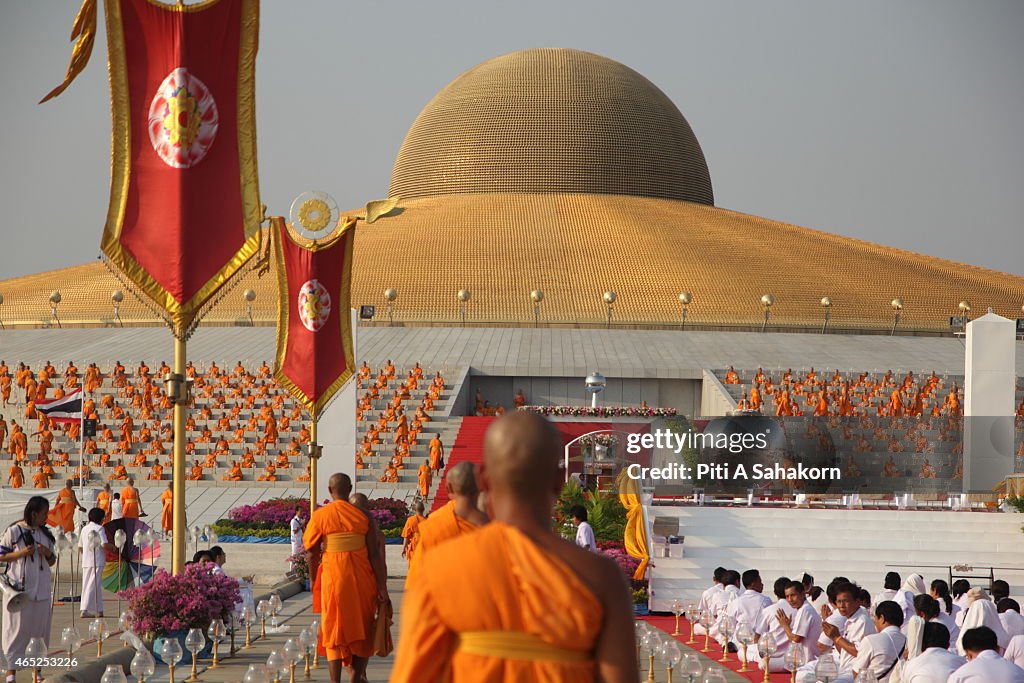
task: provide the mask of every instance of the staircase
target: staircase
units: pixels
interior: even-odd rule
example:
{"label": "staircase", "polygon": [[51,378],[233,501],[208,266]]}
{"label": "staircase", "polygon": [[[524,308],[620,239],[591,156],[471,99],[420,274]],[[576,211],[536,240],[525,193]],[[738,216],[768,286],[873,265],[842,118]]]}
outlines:
{"label": "staircase", "polygon": [[914,572],[922,574],[928,584],[934,578],[948,579],[949,565],[968,564],[980,575],[995,566],[995,576],[1011,583],[1011,595],[1024,593],[1024,546],[1021,529],[1024,516],[1007,513],[828,509],[824,510],[754,508],[650,506],[646,511],[662,530],[669,517],[679,519],[679,535],[685,536],[682,558],[653,557],[650,575],[652,610],[669,610],[673,599],[695,600],[710,583],[715,566],[739,570],[758,568],[767,587],[779,576],[798,577],[806,571],[823,587],[836,575],[844,575],[874,593],[881,589],[885,572],[898,571],[903,578]]}
{"label": "staircase", "polygon": [[[496,418],[492,417],[464,417],[455,440],[447,451],[445,459],[445,473],[454,465],[460,462],[468,461],[480,466],[483,461],[483,449],[484,435],[487,429]],[[443,485],[443,475],[435,495],[431,511],[437,510],[449,501],[447,490]]]}

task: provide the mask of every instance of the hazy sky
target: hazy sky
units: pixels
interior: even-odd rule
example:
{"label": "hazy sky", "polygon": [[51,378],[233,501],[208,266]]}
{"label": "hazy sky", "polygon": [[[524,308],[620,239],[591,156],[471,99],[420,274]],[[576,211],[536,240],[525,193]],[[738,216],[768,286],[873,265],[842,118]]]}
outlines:
{"label": "hazy sky", "polygon": [[[667,93],[690,122],[708,158],[717,206],[1024,275],[1024,133],[1024,2],[1017,0],[684,1],[528,0],[496,2],[437,0],[264,0],[257,77],[259,156],[262,197],[272,213],[285,213],[294,195],[311,188],[331,192],[346,209],[387,195],[391,168],[406,131],[427,100],[459,73],[493,56],[530,47],[574,47],[604,55],[636,69]],[[70,53],[69,33],[78,0],[0,0],[0,202],[3,208],[0,279],[86,262],[96,257],[109,194],[110,128],[105,39],[102,30],[88,68],[62,96],[42,106],[35,103],[63,78]]]}

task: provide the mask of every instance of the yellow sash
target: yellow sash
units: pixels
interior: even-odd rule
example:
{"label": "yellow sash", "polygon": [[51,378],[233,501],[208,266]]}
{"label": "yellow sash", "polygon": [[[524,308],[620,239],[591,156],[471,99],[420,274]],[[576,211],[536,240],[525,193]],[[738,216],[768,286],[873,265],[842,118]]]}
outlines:
{"label": "yellow sash", "polygon": [[326,552],[349,552],[358,550],[365,547],[365,536],[352,532],[340,532],[327,535],[326,542]]}
{"label": "yellow sash", "polygon": [[523,632],[509,631],[473,631],[458,634],[457,651],[477,655],[506,659],[532,661],[543,661],[567,664],[585,663],[591,661],[589,653],[557,647],[544,641],[537,636]]}

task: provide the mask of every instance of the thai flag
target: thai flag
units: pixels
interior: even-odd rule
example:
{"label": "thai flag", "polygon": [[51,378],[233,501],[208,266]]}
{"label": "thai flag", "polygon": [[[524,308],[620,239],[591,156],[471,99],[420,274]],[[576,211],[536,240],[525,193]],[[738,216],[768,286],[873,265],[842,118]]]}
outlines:
{"label": "thai flag", "polygon": [[82,420],[83,401],[81,388],[76,390],[59,399],[54,399],[37,402],[36,407],[37,412],[47,416],[55,422],[77,422]]}

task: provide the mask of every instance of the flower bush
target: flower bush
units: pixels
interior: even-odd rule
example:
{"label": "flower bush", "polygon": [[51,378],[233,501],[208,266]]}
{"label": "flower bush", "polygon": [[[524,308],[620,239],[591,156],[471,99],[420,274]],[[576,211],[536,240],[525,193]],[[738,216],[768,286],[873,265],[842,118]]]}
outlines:
{"label": "flower bush", "polygon": [[392,498],[376,498],[369,501],[371,514],[377,522],[379,527],[383,531],[403,527],[406,519],[409,515],[409,508],[407,503],[403,500]]}
{"label": "flower bush", "polygon": [[291,571],[299,581],[306,581],[310,579],[309,555],[308,551],[304,550],[296,554],[289,556],[288,561],[291,567]]}
{"label": "flower bush", "polygon": [[228,514],[228,519],[235,522],[252,523],[268,523],[274,526],[282,526],[287,527],[295,512],[296,505],[302,507],[300,514],[304,522],[309,518],[309,501],[302,498],[276,498],[260,502],[254,505],[244,505],[231,509]]}
{"label": "flower bush", "polygon": [[[247,536],[263,538],[290,537],[290,522],[295,512],[296,505],[303,506],[299,514],[305,524],[309,520],[309,504],[307,499],[297,498],[277,498],[250,505],[243,505],[230,510],[227,519],[220,519],[213,526],[214,531],[220,536]],[[369,500],[370,512],[383,532],[395,528],[401,529],[410,511],[405,501],[393,498],[378,498]],[[325,500],[321,505],[327,505],[331,501]]]}
{"label": "flower bush", "polygon": [[650,418],[675,416],[677,412],[675,408],[623,407],[599,406],[598,407],[580,406],[527,405],[518,409],[550,416],[591,417],[635,417]]}
{"label": "flower bush", "polygon": [[162,569],[157,570],[152,580],[140,586],[126,589],[118,594],[127,601],[127,610],[131,627],[136,633],[154,637],[192,628],[200,628],[205,631],[214,619],[227,619],[240,597],[238,581],[226,575],[213,575],[205,565],[191,564],[186,566],[184,572],[175,576]]}
{"label": "flower bush", "polygon": [[634,573],[639,565],[641,560],[628,555],[624,549],[610,548],[606,550],[601,550],[602,554],[612,559],[620,568],[624,573],[627,579],[632,580]]}

